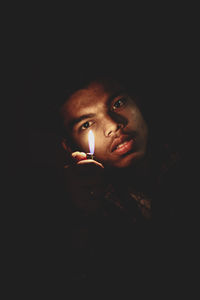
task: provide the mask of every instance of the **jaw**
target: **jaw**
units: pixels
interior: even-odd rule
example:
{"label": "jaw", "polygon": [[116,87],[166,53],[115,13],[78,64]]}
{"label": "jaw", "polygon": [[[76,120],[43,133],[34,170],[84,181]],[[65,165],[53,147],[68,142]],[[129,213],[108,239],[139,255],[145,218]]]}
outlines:
{"label": "jaw", "polygon": [[103,164],[109,169],[113,168],[122,169],[128,168],[135,165],[144,157],[145,153],[144,151],[129,153],[128,155],[119,157],[115,157],[115,159],[112,158],[112,160],[106,161],[105,160]]}

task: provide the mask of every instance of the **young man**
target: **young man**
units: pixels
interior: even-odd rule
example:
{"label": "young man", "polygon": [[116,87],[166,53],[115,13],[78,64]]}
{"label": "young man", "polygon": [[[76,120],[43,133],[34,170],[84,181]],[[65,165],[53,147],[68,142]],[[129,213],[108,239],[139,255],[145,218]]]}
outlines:
{"label": "young man", "polygon": [[[76,167],[73,165],[65,171],[70,174],[69,179],[70,183],[69,188],[71,192],[71,196],[76,202],[80,202],[80,206],[84,205],[84,198],[87,203],[85,209],[89,211],[94,206],[95,200],[102,196],[105,191],[105,177],[108,173],[110,177],[117,177],[115,180],[120,180],[122,184],[128,180],[125,176],[134,176],[130,173],[130,167],[136,170],[138,162],[143,159],[147,151],[148,131],[148,127],[136,102],[133,95],[128,94],[128,92],[122,85],[110,78],[101,78],[88,83],[88,85],[79,89],[69,96],[65,103],[61,106],[60,111],[67,138],[63,139],[62,143],[65,150],[71,149],[71,155],[76,163]],[[86,154],[89,150],[88,139],[90,129],[94,136],[95,160],[88,160]],[[87,198],[91,197],[91,193],[93,196],[92,202],[87,202]],[[76,176],[80,171],[84,177]],[[77,178],[81,178],[79,183]]]}
{"label": "young man", "polygon": [[[176,220],[180,194],[180,173],[175,170],[180,165],[181,157],[179,153],[171,151],[169,144],[162,146],[161,129],[157,131],[158,135],[152,134],[152,125],[149,121],[141,101],[128,86],[113,76],[94,76],[82,82],[66,94],[62,103],[59,107],[59,113],[62,121],[63,135],[62,145],[66,152],[67,161],[63,171],[66,192],[65,199],[67,206],[66,218],[71,221],[71,248],[74,255],[73,271],[75,279],[88,278],[94,278],[100,276],[116,277],[121,276],[133,268],[139,277],[140,272],[149,277],[153,262],[152,253],[162,256],[164,245],[168,245],[169,259],[172,245],[172,227],[181,220]],[[88,159],[86,155],[89,151],[88,138],[91,129],[94,136],[94,159]],[[160,253],[155,252],[156,246],[159,240]],[[174,182],[178,173],[179,181]],[[175,236],[177,230],[173,229]],[[162,227],[162,235],[159,234]],[[175,173],[171,172],[174,167]],[[165,243],[160,242],[166,239]]]}

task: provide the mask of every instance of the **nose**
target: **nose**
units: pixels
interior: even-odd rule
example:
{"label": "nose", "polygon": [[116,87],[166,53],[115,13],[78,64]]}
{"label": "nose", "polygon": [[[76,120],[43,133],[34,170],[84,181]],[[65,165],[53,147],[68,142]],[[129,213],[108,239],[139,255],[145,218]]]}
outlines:
{"label": "nose", "polygon": [[104,130],[105,136],[108,137],[112,136],[114,134],[121,128],[122,128],[123,125],[120,123],[116,121],[111,118],[107,118],[105,121]]}

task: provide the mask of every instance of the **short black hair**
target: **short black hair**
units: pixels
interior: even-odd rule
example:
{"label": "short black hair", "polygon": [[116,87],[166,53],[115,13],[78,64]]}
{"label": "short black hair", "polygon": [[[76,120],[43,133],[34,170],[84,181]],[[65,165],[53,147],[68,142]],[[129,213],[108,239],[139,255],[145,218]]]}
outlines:
{"label": "short black hair", "polygon": [[65,132],[60,115],[60,109],[62,106],[72,94],[78,90],[87,86],[93,81],[104,79],[110,79],[115,81],[123,85],[128,92],[130,91],[132,94],[137,95],[139,94],[139,86],[137,81],[133,75],[131,76],[127,69],[127,68],[118,65],[114,66],[98,66],[94,65],[86,68],[76,69],[69,70],[64,74],[60,74],[59,79],[57,78],[56,82],[54,82],[54,90],[50,100],[52,100],[49,104],[49,113],[51,116],[50,121],[55,127],[57,134],[61,135],[65,134]]}

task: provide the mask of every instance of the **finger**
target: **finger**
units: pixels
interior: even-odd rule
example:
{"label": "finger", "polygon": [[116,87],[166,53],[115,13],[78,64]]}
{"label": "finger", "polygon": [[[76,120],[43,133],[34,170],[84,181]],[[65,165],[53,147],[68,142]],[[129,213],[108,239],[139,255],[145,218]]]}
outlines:
{"label": "finger", "polygon": [[86,153],[77,151],[75,152],[73,152],[71,156],[73,156],[71,157],[77,161],[85,160],[87,157]]}
{"label": "finger", "polygon": [[94,160],[90,159],[84,159],[86,160],[82,160],[77,163],[77,164],[82,165],[87,164],[90,165],[88,164],[93,164],[98,166],[102,168],[104,168],[104,166],[100,163]]}

